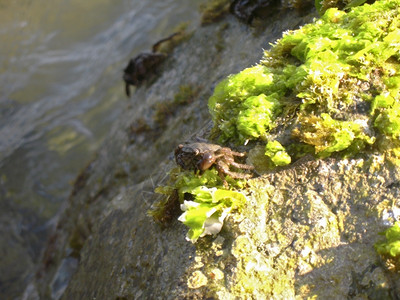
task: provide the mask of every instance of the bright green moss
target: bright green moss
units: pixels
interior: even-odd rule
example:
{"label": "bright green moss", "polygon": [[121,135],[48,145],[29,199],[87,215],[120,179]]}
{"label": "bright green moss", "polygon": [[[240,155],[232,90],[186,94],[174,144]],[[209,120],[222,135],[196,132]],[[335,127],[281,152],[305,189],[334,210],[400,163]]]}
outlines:
{"label": "bright green moss", "polygon": [[[400,0],[383,0],[353,8],[347,13],[334,8],[328,10],[320,19],[297,30],[288,32],[267,51],[259,65],[246,69],[238,74],[230,76],[219,84],[209,102],[209,108],[215,125],[214,130],[220,137],[221,141],[230,140],[242,144],[248,140],[268,140],[270,135],[287,135],[289,131],[292,137],[281,139],[287,141],[283,148],[299,142],[311,145],[320,157],[326,157],[339,151],[349,156],[370,149],[381,149],[382,135],[390,139],[397,139],[400,135],[400,22]],[[294,115],[286,115],[287,111],[295,111]],[[387,154],[392,157],[394,153]]]}
{"label": "bright green moss", "polygon": [[372,144],[375,142],[375,138],[364,134],[362,125],[358,123],[350,121],[340,121],[332,119],[328,114],[324,113],[319,117],[315,116],[305,117],[301,120],[301,128],[296,128],[293,132],[294,136],[298,137],[301,141],[314,146],[315,148],[315,152],[321,157],[327,157],[333,152],[338,152],[346,149],[353,145],[357,145],[357,147],[362,147],[365,143]]}
{"label": "bright green moss", "polygon": [[379,242],[375,244],[375,248],[378,253],[385,258],[390,260],[395,270],[400,270],[400,222],[394,222],[396,223],[381,234],[385,235],[386,239],[385,241]]}
{"label": "bright green moss", "polygon": [[269,141],[266,146],[265,149],[265,155],[270,158],[274,165],[277,166],[282,166],[287,165],[291,163],[291,158],[282,145],[277,141]]}
{"label": "bright green moss", "polygon": [[234,136],[237,139],[243,142],[248,139],[257,138],[265,134],[266,131],[274,127],[274,121],[276,116],[280,111],[280,104],[278,100],[282,95],[283,91],[279,87],[283,85],[281,76],[277,76],[269,71],[269,69],[261,65],[256,66],[244,70],[238,74],[230,76],[222,82],[218,84],[213,95],[209,100],[209,108],[213,119],[218,121],[217,125],[221,131],[221,139],[226,140]]}

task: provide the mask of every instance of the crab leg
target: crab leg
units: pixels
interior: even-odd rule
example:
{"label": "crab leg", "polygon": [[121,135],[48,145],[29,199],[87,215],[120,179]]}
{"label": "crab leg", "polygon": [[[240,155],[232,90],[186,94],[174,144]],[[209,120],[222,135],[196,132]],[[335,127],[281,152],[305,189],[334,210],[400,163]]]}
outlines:
{"label": "crab leg", "polygon": [[248,179],[252,177],[253,175],[254,174],[240,173],[224,170],[224,173],[227,175],[231,176],[232,178],[239,179]]}
{"label": "crab leg", "polygon": [[225,164],[221,163],[218,163],[216,166],[220,176],[224,174],[231,176],[232,178],[239,179],[247,179],[252,177],[253,176],[252,174],[240,173],[230,171],[229,166]]}
{"label": "crab leg", "polygon": [[230,153],[235,156],[242,157],[243,157],[247,154],[245,153],[237,152],[233,151],[230,152]]}
{"label": "crab leg", "polygon": [[254,166],[249,165],[245,164],[241,164],[233,161],[229,163],[231,164],[231,165],[235,167],[240,169],[253,170],[254,168]]}

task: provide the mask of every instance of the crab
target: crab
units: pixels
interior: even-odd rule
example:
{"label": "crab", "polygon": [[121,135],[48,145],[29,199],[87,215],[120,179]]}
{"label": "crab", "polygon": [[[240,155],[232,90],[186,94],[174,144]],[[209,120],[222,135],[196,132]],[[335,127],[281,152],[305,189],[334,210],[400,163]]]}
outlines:
{"label": "crab", "polygon": [[196,170],[205,171],[215,165],[220,177],[224,180],[224,175],[228,175],[236,179],[247,179],[252,177],[252,174],[235,172],[229,168],[232,167],[242,170],[252,170],[255,168],[249,165],[236,162],[234,157],[244,157],[247,153],[236,152],[227,147],[222,147],[216,144],[204,143],[193,143],[184,145],[180,144],[175,151],[175,159],[177,164],[185,170]]}
{"label": "crab", "polygon": [[127,66],[124,70],[123,80],[125,81],[125,91],[127,96],[130,97],[130,85],[135,86],[139,86],[147,80],[155,75],[156,75],[158,69],[162,62],[166,59],[168,55],[166,53],[160,52],[161,45],[178,37],[183,32],[177,32],[161,40],[154,44],[152,48],[152,52],[147,52],[138,54],[138,55],[130,60]]}
{"label": "crab", "polygon": [[130,85],[135,86],[139,86],[147,79],[156,73],[158,66],[163,62],[167,55],[162,53],[142,53],[130,60],[127,66],[124,70],[123,78],[125,82],[125,91],[127,96],[130,97]]}
{"label": "crab", "polygon": [[250,25],[255,17],[259,17],[264,18],[269,16],[276,12],[278,7],[280,6],[280,1],[276,0],[234,0],[231,4],[230,8],[230,12],[242,21]]}

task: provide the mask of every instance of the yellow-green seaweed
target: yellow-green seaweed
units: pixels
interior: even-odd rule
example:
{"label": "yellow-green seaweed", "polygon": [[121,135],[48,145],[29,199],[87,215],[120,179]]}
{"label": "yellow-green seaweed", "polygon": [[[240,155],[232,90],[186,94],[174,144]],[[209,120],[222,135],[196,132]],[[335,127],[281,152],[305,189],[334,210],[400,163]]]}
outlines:
{"label": "yellow-green seaweed", "polygon": [[282,95],[282,90],[278,94],[279,88],[278,80],[282,85],[282,81],[281,77],[273,75],[266,66],[258,65],[257,66],[246,69],[236,75],[232,75],[218,84],[215,89],[214,93],[209,100],[209,106],[211,115],[214,120],[219,120],[216,123],[222,134],[221,139],[225,140],[234,136],[238,139],[243,142],[248,139],[258,138],[263,135],[269,130],[273,128],[276,115],[280,112],[280,104],[278,100]]}
{"label": "yellow-green seaweed", "polygon": [[382,241],[375,244],[375,248],[378,253],[385,258],[389,260],[393,263],[394,269],[400,271],[400,221],[394,223],[394,225],[383,232],[382,235],[384,235],[386,239]]}
{"label": "yellow-green seaweed", "polygon": [[315,152],[321,157],[327,157],[333,152],[341,151],[350,147],[355,148],[357,152],[362,149],[365,143],[372,144],[376,141],[374,137],[370,137],[363,132],[362,124],[351,121],[341,121],[332,119],[329,114],[324,113],[319,117],[313,116],[307,117],[303,117],[300,128],[296,128],[293,132],[294,136],[299,137],[300,140],[315,147]]}
{"label": "yellow-green seaweed", "polygon": [[287,165],[291,163],[291,159],[290,155],[286,152],[285,148],[277,141],[269,141],[266,146],[265,149],[265,155],[271,159],[272,163],[276,166],[282,166]]}
{"label": "yellow-green seaweed", "polygon": [[[166,195],[170,197],[177,191],[183,214],[177,219],[190,228],[186,238],[195,243],[198,238],[210,234],[216,234],[221,230],[224,220],[231,210],[241,208],[246,202],[246,196],[239,191],[229,190],[224,187],[224,182],[218,174],[218,170],[210,169],[201,174],[195,173],[192,171],[185,171],[173,170],[170,175],[171,185],[157,187],[155,192]],[[228,177],[225,179],[233,186],[240,188],[241,182]],[[150,215],[154,216],[158,215],[157,211],[150,211]],[[164,206],[156,207],[157,210],[162,212]]]}
{"label": "yellow-green seaweed", "polygon": [[[400,136],[400,105],[398,100],[400,95],[400,0],[388,0],[353,8],[347,13],[336,8],[328,9],[321,18],[294,31],[289,31],[268,50],[259,64],[229,77],[218,84],[213,95],[209,100],[209,108],[214,124],[214,133],[220,137],[220,141],[230,141],[241,144],[251,140],[267,140],[270,134],[278,135],[290,131],[292,135],[282,146],[286,147],[299,142],[313,146],[316,154],[324,158],[335,152],[342,152],[348,156],[373,149],[383,149],[379,143],[385,138],[396,139]],[[284,115],[288,111],[296,111],[293,116]],[[395,154],[388,150],[388,157]]]}

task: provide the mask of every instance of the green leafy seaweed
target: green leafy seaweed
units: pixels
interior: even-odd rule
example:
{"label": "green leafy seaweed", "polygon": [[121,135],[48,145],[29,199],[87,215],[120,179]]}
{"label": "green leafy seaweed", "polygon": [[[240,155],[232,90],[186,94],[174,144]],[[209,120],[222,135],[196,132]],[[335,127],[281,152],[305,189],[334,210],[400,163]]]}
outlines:
{"label": "green leafy seaweed", "polygon": [[[177,193],[183,214],[177,219],[190,228],[186,239],[196,243],[198,238],[207,235],[216,235],[221,229],[225,218],[233,209],[237,209],[241,207],[246,203],[246,199],[245,195],[238,191],[230,190],[226,189],[222,180],[215,169],[208,169],[202,174],[197,174],[191,171],[174,170],[170,175],[172,185],[156,187],[156,192],[170,197]],[[227,176],[226,179],[231,187],[239,188],[243,187],[243,182],[239,180],[235,180]],[[153,217],[156,214],[152,213]]]}
{"label": "green leafy seaweed", "polygon": [[190,228],[187,238],[193,242],[194,242],[200,237],[207,235],[216,235],[221,229],[225,218],[232,209],[236,209],[241,207],[246,203],[246,198],[241,192],[226,190],[227,189],[209,188],[201,186],[193,190],[192,193],[194,200],[190,201],[185,200],[181,207],[184,212],[178,219]]}
{"label": "green leafy seaweed", "polygon": [[374,245],[376,250],[379,254],[385,258],[390,260],[393,264],[395,269],[400,270],[400,223],[398,220],[394,225],[386,230],[381,234],[385,236],[386,240],[378,242]]}

